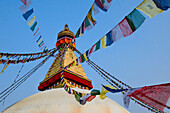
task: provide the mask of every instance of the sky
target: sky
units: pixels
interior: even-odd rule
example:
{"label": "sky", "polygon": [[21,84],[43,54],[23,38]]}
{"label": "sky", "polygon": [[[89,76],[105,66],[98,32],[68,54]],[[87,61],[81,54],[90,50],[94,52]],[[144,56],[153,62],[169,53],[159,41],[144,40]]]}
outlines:
{"label": "sky", "polygon": [[[133,87],[140,87],[159,84],[168,83],[170,82],[170,48],[169,44],[170,40],[169,32],[170,28],[170,9],[150,19],[146,14],[142,13],[146,18],[146,19],[142,26],[131,35],[118,41],[107,48],[98,50],[90,56],[90,59],[102,68],[120,80]],[[57,35],[63,28],[65,24],[68,24],[70,30],[74,33],[77,31],[94,1],[81,0],[36,0],[32,1],[31,6],[34,10],[35,17],[43,39],[49,50],[50,49],[55,48],[55,44],[57,40]],[[18,0],[0,0],[0,52],[9,53],[32,53],[41,52],[34,39],[33,34],[22,15],[22,13],[19,8],[23,3]],[[100,10],[100,13],[94,17],[98,23],[93,28],[88,31],[85,31],[85,34],[76,39],[76,43],[77,49],[83,53],[93,45],[109,31],[113,28],[127,15],[144,0],[113,0],[110,8],[107,13]],[[27,97],[39,92],[38,89],[39,82],[43,80],[48,70],[54,59],[55,58],[51,58],[46,63],[8,97],[3,106],[0,102],[0,111],[17,102]],[[0,76],[0,92],[12,84],[22,64],[11,64]],[[108,84],[105,80],[98,75],[88,64],[84,63],[82,65],[88,77],[92,81],[94,89],[100,89],[102,84]],[[128,109],[127,110],[132,113],[147,113],[151,112],[132,101],[131,101]],[[108,92],[107,96],[119,104],[124,107],[122,95],[121,93],[113,94]],[[25,64],[20,76],[24,75],[43,59],[31,62]],[[3,69],[3,64],[1,64],[0,69]],[[165,111],[170,113],[166,108]],[[170,105],[170,101],[168,101],[168,105]]]}

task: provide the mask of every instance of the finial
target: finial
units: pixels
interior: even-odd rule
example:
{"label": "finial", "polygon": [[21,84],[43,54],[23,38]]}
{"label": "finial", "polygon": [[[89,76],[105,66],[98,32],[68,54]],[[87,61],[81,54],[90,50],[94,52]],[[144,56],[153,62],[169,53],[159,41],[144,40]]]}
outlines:
{"label": "finial", "polygon": [[65,25],[63,30],[69,30],[69,28],[67,24]]}

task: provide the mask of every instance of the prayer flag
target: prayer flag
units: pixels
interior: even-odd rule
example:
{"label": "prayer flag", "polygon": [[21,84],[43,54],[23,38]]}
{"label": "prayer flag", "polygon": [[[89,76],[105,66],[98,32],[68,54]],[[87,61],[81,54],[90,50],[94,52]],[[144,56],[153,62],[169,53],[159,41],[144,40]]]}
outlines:
{"label": "prayer flag", "polygon": [[114,42],[116,42],[123,37],[122,31],[121,30],[119,26],[120,25],[116,25],[111,31],[112,31],[112,37]]}
{"label": "prayer flag", "polygon": [[84,100],[85,100],[90,96],[92,95],[88,93],[87,93],[79,99]]}
{"label": "prayer flag", "polygon": [[34,37],[36,33],[37,33],[39,29],[38,27],[36,31],[34,34]]}
{"label": "prayer flag", "polygon": [[86,55],[86,51],[83,55],[86,62],[88,59]]}
{"label": "prayer flag", "polygon": [[103,85],[102,85],[105,89],[109,91],[109,92],[116,93],[128,90],[129,89],[114,89],[111,85],[110,87]]}
{"label": "prayer flag", "polygon": [[31,20],[26,23],[31,27],[35,20],[35,15]]}
{"label": "prayer flag", "polygon": [[96,45],[95,43],[90,49],[89,54],[90,55],[93,51],[93,50]]}
{"label": "prayer flag", "polygon": [[79,28],[75,36],[77,39],[80,35],[80,28]]}
{"label": "prayer flag", "polygon": [[112,36],[113,38],[112,34],[112,30],[110,31],[106,34],[106,46],[109,46],[114,42]]}
{"label": "prayer flag", "polygon": [[126,19],[125,17],[119,24],[118,24],[122,32],[124,37],[131,35],[133,32]]}
{"label": "prayer flag", "polygon": [[106,11],[110,8],[111,4],[111,1],[113,0],[95,0],[96,5],[102,10],[106,12],[108,12]]}
{"label": "prayer flag", "polygon": [[90,94],[93,96],[98,95],[100,95],[100,91],[98,90],[93,89]]}
{"label": "prayer flag", "polygon": [[96,96],[97,95],[93,96],[91,95],[85,100],[88,102],[92,101]]}
{"label": "prayer flag", "polygon": [[85,22],[83,21],[82,25],[80,27],[80,37],[83,33],[84,35],[85,27]]}
{"label": "prayer flag", "polygon": [[81,62],[82,64],[85,60],[85,58],[83,54],[79,57],[81,57]]}
{"label": "prayer flag", "polygon": [[87,29],[88,30],[92,28],[92,26],[88,18],[87,19],[87,15],[84,21],[85,26],[84,24],[85,28],[85,31]]}
{"label": "prayer flag", "polygon": [[95,1],[94,3],[94,9],[93,7],[94,16],[95,16],[99,13],[100,13],[99,9]]}
{"label": "prayer flag", "polygon": [[77,57],[76,62],[76,66],[79,66],[77,65],[81,62],[80,61]]}
{"label": "prayer flag", "polygon": [[158,14],[163,12],[164,11],[158,8],[157,7],[153,1],[154,0],[144,0],[139,6],[138,5],[136,9],[139,9],[140,10],[151,18],[157,15]]}
{"label": "prayer flag", "polygon": [[167,108],[169,107],[165,104],[167,103],[170,96],[170,83],[166,83],[166,84],[155,85],[151,86],[146,86],[139,89],[135,91],[128,96],[132,97],[131,96],[135,98],[140,101],[144,102],[162,111],[163,111],[164,107],[168,107]]}
{"label": "prayer flag", "polygon": [[38,43],[42,36],[40,34],[40,36],[36,42]]}
{"label": "prayer flag", "polygon": [[[104,95],[110,91],[106,90],[103,86],[101,88],[100,99],[102,99],[102,100],[106,98],[108,96]],[[113,87],[109,85],[108,85],[103,85],[111,88]]]}
{"label": "prayer flag", "polygon": [[101,37],[102,47],[104,50],[107,46],[106,45],[106,34],[102,39]]}
{"label": "prayer flag", "polygon": [[26,6],[27,4],[27,0],[21,0],[21,2],[23,2]]}
{"label": "prayer flag", "polygon": [[42,38],[36,43],[39,44],[40,44],[40,43],[43,39]]}
{"label": "prayer flag", "polygon": [[134,88],[132,89],[128,89],[126,93],[125,91],[123,94],[123,101],[126,108],[128,108],[130,103],[130,97],[127,95],[129,95],[135,91],[141,88]]}
{"label": "prayer flag", "polygon": [[34,11],[33,12],[33,8],[29,10],[24,14],[23,13],[23,17],[25,18],[26,21]]}
{"label": "prayer flag", "polygon": [[168,10],[166,9],[170,8],[170,0],[153,0],[157,7],[163,10]]}
{"label": "prayer flag", "polygon": [[100,49],[100,39],[95,45],[95,50],[93,51],[98,51],[96,50]]}
{"label": "prayer flag", "polygon": [[89,58],[89,50],[87,50],[86,53],[86,57]]}
{"label": "prayer flag", "polygon": [[140,27],[145,20],[145,17],[136,9],[134,9],[129,15],[128,13],[127,20],[128,22],[131,27],[132,30],[134,31]]}
{"label": "prayer flag", "polygon": [[31,29],[33,32],[35,28],[37,24],[37,23],[36,21],[30,29]]}
{"label": "prayer flag", "polygon": [[94,2],[93,4],[89,11],[87,15],[87,18],[92,22],[93,26],[97,23],[96,22],[94,18],[92,16],[92,11],[94,7]]}
{"label": "prayer flag", "polygon": [[74,61],[73,62],[72,66],[76,66],[76,60]]}
{"label": "prayer flag", "polygon": [[24,13],[28,10],[31,4],[31,0],[29,0],[26,5],[23,5],[18,8]]}
{"label": "prayer flag", "polygon": [[44,41],[41,41],[40,44],[37,45],[40,47],[40,45],[44,43]]}

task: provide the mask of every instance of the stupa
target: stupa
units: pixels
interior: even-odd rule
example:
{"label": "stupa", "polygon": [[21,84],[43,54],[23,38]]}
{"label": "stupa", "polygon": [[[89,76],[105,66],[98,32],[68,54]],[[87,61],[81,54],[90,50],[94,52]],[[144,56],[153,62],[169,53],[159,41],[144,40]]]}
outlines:
{"label": "stupa", "polygon": [[39,83],[38,90],[43,91],[38,93],[24,99],[16,103],[5,110],[4,109],[3,113],[129,113],[129,112],[117,103],[112,100],[108,98],[101,100],[98,95],[97,97],[90,102],[89,102],[84,105],[82,105],[78,102],[76,100],[74,96],[69,94],[65,91],[61,82],[61,76],[63,75],[65,79],[67,86],[76,90],[83,93],[88,92],[93,88],[92,83],[92,81],[88,79],[85,72],[80,64],[66,68],[65,67],[78,58],[76,56],[74,53],[74,48],[76,48],[76,46],[73,40],[74,40],[74,33],[69,30],[68,25],[65,25],[64,29],[60,32],[58,34],[56,45],[57,49],[59,49],[58,55],[54,56],[55,57],[56,57],[48,71],[43,81]]}

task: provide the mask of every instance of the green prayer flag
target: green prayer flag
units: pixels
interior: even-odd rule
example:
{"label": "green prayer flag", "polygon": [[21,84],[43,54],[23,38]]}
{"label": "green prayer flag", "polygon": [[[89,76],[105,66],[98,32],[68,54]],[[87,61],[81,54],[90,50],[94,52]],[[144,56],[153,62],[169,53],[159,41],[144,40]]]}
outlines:
{"label": "green prayer flag", "polygon": [[96,44],[95,52],[96,51],[99,49],[100,49],[100,39]]}
{"label": "green prayer flag", "polygon": [[80,28],[79,28],[75,36],[76,38],[80,36]]}
{"label": "green prayer flag", "polygon": [[93,89],[91,92],[92,97],[93,96],[98,95],[100,95],[100,91],[98,90]]}
{"label": "green prayer flag", "polygon": [[142,24],[145,20],[145,17],[136,9],[135,9],[126,17],[132,21],[136,29],[138,29]]}
{"label": "green prayer flag", "polygon": [[90,29],[92,27],[90,22],[88,18],[87,19],[87,15],[84,21],[85,23],[85,29]]}
{"label": "green prayer flag", "polygon": [[37,46],[39,46],[45,41],[43,41]]}
{"label": "green prayer flag", "polygon": [[75,94],[75,99],[79,102],[80,102],[80,98],[81,98],[79,94]]}
{"label": "green prayer flag", "polygon": [[81,62],[84,62],[85,60],[83,53],[81,56]]}
{"label": "green prayer flag", "polygon": [[33,23],[35,24],[30,28],[33,32],[37,24],[37,22]]}

